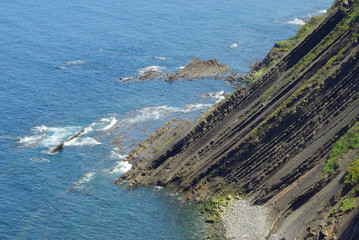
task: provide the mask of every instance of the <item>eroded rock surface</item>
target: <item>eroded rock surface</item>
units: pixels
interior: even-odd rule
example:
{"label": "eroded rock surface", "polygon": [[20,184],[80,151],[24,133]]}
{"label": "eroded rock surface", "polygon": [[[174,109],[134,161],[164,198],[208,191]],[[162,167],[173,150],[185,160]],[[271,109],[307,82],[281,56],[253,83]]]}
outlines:
{"label": "eroded rock surface", "polygon": [[163,76],[163,72],[157,69],[158,68],[151,67],[149,67],[143,71],[140,75],[138,78],[138,76],[134,77],[126,78],[121,78],[119,79],[123,82],[140,81],[148,81],[153,80],[157,78],[161,78]]}
{"label": "eroded rock surface", "polygon": [[199,58],[195,58],[187,65],[182,69],[176,73],[174,74],[168,74],[166,78],[166,81],[174,81],[180,79],[188,80],[192,80],[198,78],[218,78],[222,77],[229,71],[229,67],[219,62],[215,59],[205,60],[200,60]]}

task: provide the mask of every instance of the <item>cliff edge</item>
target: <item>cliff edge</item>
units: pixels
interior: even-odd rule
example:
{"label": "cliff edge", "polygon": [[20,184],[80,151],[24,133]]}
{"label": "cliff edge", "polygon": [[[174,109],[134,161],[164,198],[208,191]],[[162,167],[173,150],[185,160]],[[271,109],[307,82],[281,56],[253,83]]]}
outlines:
{"label": "cliff edge", "polygon": [[295,37],[276,44],[266,58],[252,69],[246,78],[252,80],[251,84],[239,89],[222,101],[211,108],[194,122],[173,120],[164,126],[138,146],[126,159],[134,163],[133,168],[115,182],[129,181],[128,187],[151,185],[174,186],[177,192],[185,192],[187,200],[192,199],[207,202],[219,195],[242,195],[251,203],[257,205],[265,205],[270,209],[271,226],[268,230],[267,239],[274,235],[287,239],[358,239],[359,212],[357,207],[359,195],[359,80],[358,42],[359,30],[359,1],[337,0],[324,16],[315,18],[301,28]]}

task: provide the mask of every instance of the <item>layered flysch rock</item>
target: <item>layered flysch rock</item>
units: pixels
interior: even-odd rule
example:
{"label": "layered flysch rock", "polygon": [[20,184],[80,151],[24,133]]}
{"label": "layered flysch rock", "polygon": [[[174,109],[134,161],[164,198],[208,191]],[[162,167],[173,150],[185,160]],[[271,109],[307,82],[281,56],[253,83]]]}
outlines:
{"label": "layered flysch rock", "polygon": [[[237,73],[232,73],[228,75],[229,67],[219,62],[215,59],[205,60],[200,60],[199,58],[195,58],[182,69],[176,73],[172,74],[166,74],[166,81],[172,81],[180,79],[187,80],[192,80],[202,78],[200,79],[211,78],[216,78],[216,79],[220,78],[225,79],[231,81],[238,81],[235,77]],[[164,74],[155,67],[148,67],[142,72],[140,77],[120,78],[121,82],[142,81],[147,81],[155,79],[164,77]]]}
{"label": "layered flysch rock", "polygon": [[195,58],[181,70],[174,74],[168,74],[166,78],[166,81],[172,81],[180,79],[188,80],[192,80],[198,78],[219,78],[224,75],[229,71],[229,67],[219,62],[215,59],[205,60],[200,60],[199,58]]}
{"label": "layered flysch rock", "polygon": [[[259,205],[265,204],[269,208],[271,225],[267,230],[267,237],[274,236],[287,239],[358,239],[358,217],[359,175],[359,162],[358,158],[359,146],[359,114],[359,48],[358,44],[359,28],[359,1],[338,0],[320,20],[291,46],[286,48],[278,55],[270,56],[246,77],[254,79],[253,83],[235,92],[209,110],[194,122],[178,123],[170,128],[152,139],[157,144],[147,144],[137,149],[131,160],[134,164],[133,168],[116,182],[129,181],[128,187],[149,185],[174,186],[176,191],[186,193],[186,199],[208,200],[219,194],[246,195],[248,202]],[[181,73],[171,79],[186,75]]]}
{"label": "layered flysch rock", "polygon": [[146,68],[140,75],[142,76],[138,77],[122,78],[118,79],[121,80],[123,82],[140,81],[148,81],[153,80],[157,78],[161,78],[163,75],[163,73],[155,66],[154,66]]}

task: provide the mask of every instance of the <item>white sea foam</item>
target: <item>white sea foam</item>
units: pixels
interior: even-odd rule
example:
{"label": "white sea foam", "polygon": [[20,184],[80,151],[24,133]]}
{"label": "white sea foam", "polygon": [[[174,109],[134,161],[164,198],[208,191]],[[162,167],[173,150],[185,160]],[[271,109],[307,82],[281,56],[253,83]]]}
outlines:
{"label": "white sea foam", "polygon": [[185,108],[171,107],[165,105],[154,107],[146,107],[138,111],[138,114],[133,117],[134,118],[129,119],[129,123],[133,123],[144,122],[152,120],[156,120],[166,116],[171,113],[188,113],[194,111],[206,109],[212,106],[212,104],[204,104],[201,103],[197,104],[189,104],[184,107]]}
{"label": "white sea foam", "polygon": [[41,141],[45,136],[45,134],[40,134],[42,135],[25,136],[20,138],[18,142],[26,147],[35,147],[39,145]]}
{"label": "white sea foam", "polygon": [[30,158],[30,162],[31,161],[35,163],[39,163],[50,162],[50,160],[46,158],[38,157],[33,157],[35,158]]}
{"label": "white sea foam", "polygon": [[171,192],[167,195],[170,197],[177,197],[180,195],[176,192]]}
{"label": "white sea foam", "polygon": [[84,130],[83,134],[87,134],[93,131],[94,129],[93,128],[98,124],[95,122],[93,123],[92,123],[88,126],[84,128]]}
{"label": "white sea foam", "polygon": [[101,143],[90,137],[78,137],[76,138],[71,140],[64,143],[65,146],[92,146],[96,145],[101,144]]}
{"label": "white sea foam", "polygon": [[110,118],[112,119],[108,119],[111,121],[108,125],[101,129],[102,130],[104,131],[107,130],[111,129],[114,125],[115,126],[118,121],[117,121],[115,117]]}
{"label": "white sea foam", "polygon": [[160,191],[164,188],[163,187],[159,186],[155,186],[153,190],[154,191]]}
{"label": "white sea foam", "polygon": [[74,134],[80,130],[82,128],[78,127],[69,126],[67,127],[48,127],[46,131],[46,135],[42,141],[41,144],[42,146],[47,147],[55,146],[65,141],[66,139]]}
{"label": "white sea foam", "polygon": [[321,9],[323,10],[318,10],[313,13],[307,15],[306,17],[309,19],[315,16],[320,16],[326,14],[327,10],[325,9]]}
{"label": "white sea foam", "polygon": [[57,145],[63,142],[69,137],[77,132],[82,128],[78,127],[74,127],[70,126],[68,127],[49,127],[42,125],[35,127],[31,129],[34,135],[30,136],[25,136],[20,138],[18,142],[26,147],[34,147],[38,146],[47,147],[52,147]]}
{"label": "white sea foam", "polygon": [[178,112],[186,113],[194,111],[201,110],[208,108],[212,106],[212,104],[189,104],[183,109],[179,109]]}
{"label": "white sea foam", "polygon": [[41,126],[37,126],[31,129],[33,132],[40,133],[44,132],[49,128],[43,125],[39,125]]}
{"label": "white sea foam", "polygon": [[219,99],[215,102],[217,103],[223,100],[224,98],[225,100],[226,94],[222,89],[222,91],[211,93],[209,93],[202,96],[205,97],[211,97],[217,99]]}
{"label": "white sea foam", "polygon": [[138,114],[134,117],[130,119],[129,120],[130,123],[140,122],[144,122],[146,121],[159,119],[161,115],[165,114],[165,113],[170,111],[169,107],[165,105],[164,106],[152,107],[146,107],[140,110]]}
{"label": "white sea foam", "polygon": [[285,23],[297,25],[301,26],[305,24],[305,21],[304,21],[300,19],[297,18],[293,19],[289,21],[288,21]]}
{"label": "white sea foam", "polygon": [[236,43],[232,44],[230,46],[231,49],[234,49],[238,47],[238,44]]}
{"label": "white sea foam", "polygon": [[132,168],[132,164],[131,164],[127,161],[122,160],[117,162],[115,167],[110,171],[108,172],[111,173],[119,173],[123,174],[130,170]]}
{"label": "white sea foam", "polygon": [[129,155],[122,155],[117,152],[117,149],[116,149],[112,151],[111,150],[110,157],[110,158],[115,159],[119,159],[121,160],[127,157]]}
{"label": "white sea foam", "polygon": [[327,10],[325,9],[321,9],[323,10],[319,10],[316,12],[318,15],[322,15],[326,14]]}
{"label": "white sea foam", "polygon": [[154,58],[158,60],[166,60],[166,58],[164,57],[155,56]]}
{"label": "white sea foam", "polygon": [[158,66],[148,66],[144,68],[143,68],[139,70],[138,69],[139,75],[143,76],[146,72],[155,71],[160,71],[164,69],[164,67]]}
{"label": "white sea foam", "polygon": [[70,61],[66,61],[66,64],[69,65],[74,65],[85,64],[85,61],[83,60],[72,60]]}
{"label": "white sea foam", "polygon": [[66,67],[62,66],[58,66],[57,69],[61,69],[62,70],[66,69]]}
{"label": "white sea foam", "polygon": [[79,189],[77,190],[83,189],[83,184],[90,181],[94,178],[95,174],[95,172],[89,172],[85,174],[80,180],[73,184],[75,185],[70,189]]}

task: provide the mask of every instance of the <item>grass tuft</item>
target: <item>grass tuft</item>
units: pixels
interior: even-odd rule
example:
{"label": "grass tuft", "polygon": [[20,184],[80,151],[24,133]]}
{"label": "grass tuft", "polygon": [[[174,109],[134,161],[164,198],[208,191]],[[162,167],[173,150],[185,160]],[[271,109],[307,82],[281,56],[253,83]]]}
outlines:
{"label": "grass tuft", "polygon": [[[359,122],[358,122],[354,124],[354,126],[349,129],[346,134],[343,135],[335,144],[330,152],[327,162],[324,167],[323,172],[325,174],[327,173],[332,174],[338,170],[339,166],[338,158],[342,155],[347,153],[351,150],[355,149],[359,147]],[[357,173],[352,172],[352,176],[358,176],[355,174],[359,174],[359,162],[357,168],[353,168],[353,172],[357,170]]]}
{"label": "grass tuft", "polygon": [[354,209],[356,206],[355,207],[355,202],[356,198],[345,198],[342,203],[342,204],[339,209],[339,211],[344,212],[348,210]]}

